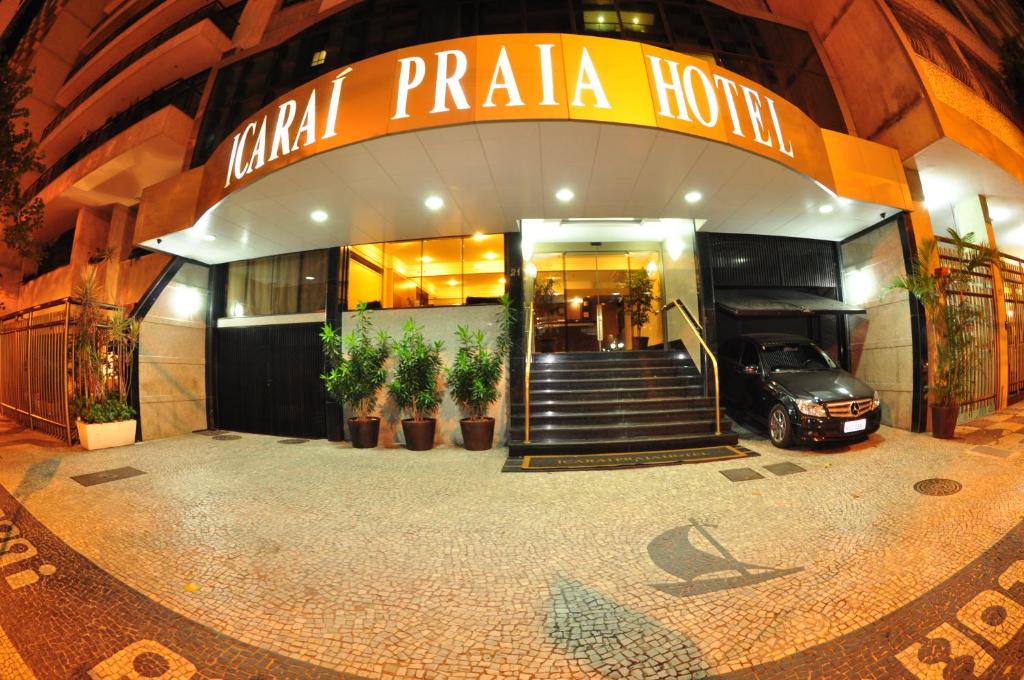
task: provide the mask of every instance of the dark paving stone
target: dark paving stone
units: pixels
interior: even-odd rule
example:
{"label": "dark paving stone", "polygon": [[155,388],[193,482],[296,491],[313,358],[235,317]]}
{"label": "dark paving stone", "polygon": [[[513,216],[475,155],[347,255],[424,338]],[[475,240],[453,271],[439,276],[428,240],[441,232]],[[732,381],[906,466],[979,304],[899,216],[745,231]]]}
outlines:
{"label": "dark paving stone", "polygon": [[91,486],[146,474],[145,472],[131,467],[123,467],[80,475],[70,477],[83,486]]}
{"label": "dark paving stone", "polygon": [[305,439],[295,438],[287,439],[280,440],[276,443],[290,445],[301,444],[306,443],[310,440]]}
{"label": "dark paving stone", "polygon": [[963,435],[962,439],[967,442],[977,444],[985,444],[993,442],[1001,438],[1008,431],[1003,429],[983,429]]}
{"label": "dark paving stone", "polygon": [[764,476],[750,468],[735,468],[733,469],[723,470],[719,471],[728,479],[733,482],[748,481],[765,478]]}
{"label": "dark paving stone", "polygon": [[220,434],[212,437],[214,440],[221,441],[232,441],[241,439],[241,435],[229,434]]}
{"label": "dark paving stone", "polygon": [[796,464],[789,462],[780,463],[765,465],[763,467],[770,472],[778,476],[782,476],[804,472],[807,470]]}
{"label": "dark paving stone", "polygon": [[192,433],[205,436],[213,436],[221,434],[228,432],[227,431],[216,429],[203,429],[194,431]]}

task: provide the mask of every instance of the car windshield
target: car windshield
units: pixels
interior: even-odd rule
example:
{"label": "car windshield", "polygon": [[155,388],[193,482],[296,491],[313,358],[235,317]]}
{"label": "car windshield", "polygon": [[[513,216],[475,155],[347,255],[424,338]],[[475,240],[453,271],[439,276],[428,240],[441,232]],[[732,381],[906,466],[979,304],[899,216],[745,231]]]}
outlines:
{"label": "car windshield", "polygon": [[772,372],[781,371],[802,371],[831,369],[835,366],[831,359],[815,346],[810,344],[786,344],[770,346],[764,349],[761,355],[768,370]]}

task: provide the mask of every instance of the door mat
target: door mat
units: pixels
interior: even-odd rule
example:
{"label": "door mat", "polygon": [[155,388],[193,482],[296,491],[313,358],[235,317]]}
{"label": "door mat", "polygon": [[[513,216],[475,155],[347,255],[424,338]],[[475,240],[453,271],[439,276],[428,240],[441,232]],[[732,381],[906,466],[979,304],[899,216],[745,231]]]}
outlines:
{"label": "door mat", "polygon": [[727,445],[673,450],[580,454],[524,456],[517,467],[511,459],[505,470],[538,472],[547,471],[592,470],[698,463],[754,457],[760,455],[745,447],[737,445]]}

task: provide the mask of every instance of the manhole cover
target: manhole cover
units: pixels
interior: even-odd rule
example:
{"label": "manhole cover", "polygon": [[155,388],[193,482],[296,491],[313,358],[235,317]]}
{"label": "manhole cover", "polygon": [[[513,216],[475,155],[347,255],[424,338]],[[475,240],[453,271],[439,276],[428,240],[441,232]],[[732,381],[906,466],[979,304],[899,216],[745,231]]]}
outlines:
{"label": "manhole cover", "polygon": [[962,489],[962,484],[954,480],[938,478],[921,480],[914,485],[914,489],[918,492],[924,495],[939,496],[945,496],[954,494],[958,492]]}
{"label": "manhole cover", "polygon": [[296,438],[294,439],[286,439],[277,441],[280,444],[300,444],[305,443],[309,440],[305,439],[300,439]]}
{"label": "manhole cover", "polygon": [[219,441],[229,441],[242,439],[240,435],[229,434],[213,435],[212,439]]}

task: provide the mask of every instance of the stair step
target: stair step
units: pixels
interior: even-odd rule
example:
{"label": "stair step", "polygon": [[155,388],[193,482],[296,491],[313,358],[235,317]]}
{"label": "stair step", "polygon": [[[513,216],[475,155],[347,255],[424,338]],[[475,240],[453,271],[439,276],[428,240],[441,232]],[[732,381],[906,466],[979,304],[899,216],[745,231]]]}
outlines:
{"label": "stair step", "polygon": [[690,386],[673,385],[664,387],[649,387],[645,386],[635,387],[600,388],[590,387],[583,389],[550,389],[530,390],[531,401],[569,401],[594,400],[602,396],[607,399],[631,400],[638,397],[671,397],[696,396],[702,393],[702,388],[696,385]]}
{"label": "stair step", "polygon": [[547,370],[569,370],[604,369],[643,368],[693,366],[690,363],[671,358],[636,358],[632,359],[608,360],[597,359],[550,362],[542,362],[534,361],[531,365],[531,370],[535,372]]}
{"label": "stair step", "polygon": [[[655,436],[681,436],[704,433],[715,433],[715,422],[713,418],[709,420],[679,420],[657,423],[628,423],[611,427],[588,424],[562,425],[563,424],[535,425],[531,420],[531,440],[538,442],[580,441],[598,441],[603,442],[632,439]],[[510,427],[510,438],[519,442],[523,439],[524,429],[520,426]]]}
{"label": "stair step", "polygon": [[644,386],[656,387],[667,386],[688,386],[701,384],[699,377],[674,375],[664,376],[645,376],[641,375],[610,378],[549,378],[545,376],[532,376],[530,381],[531,391],[538,389],[591,389],[603,387],[614,389]]}
{"label": "stair step", "polygon": [[644,436],[621,440],[594,441],[588,440],[564,440],[552,442],[533,442],[511,441],[509,445],[509,457],[515,458],[527,455],[545,455],[626,452],[673,450],[695,448],[705,446],[732,445],[738,443],[738,436],[733,432],[724,432],[719,435],[712,433],[702,433],[678,436]]}
{"label": "stair step", "polygon": [[681,364],[671,364],[666,366],[618,367],[611,368],[603,367],[578,368],[559,365],[554,368],[542,368],[534,367],[531,373],[531,377],[548,377],[555,378],[579,376],[587,376],[597,379],[612,379],[618,377],[649,376],[663,376],[700,377],[701,375],[695,367]]}
{"label": "stair step", "polygon": [[[636,398],[625,401],[603,393],[601,398],[596,398],[591,400],[563,401],[550,400],[538,398],[534,394],[531,400],[531,417],[540,412],[548,410],[563,413],[613,412],[628,411],[709,408],[714,409],[714,399],[700,395],[677,397],[673,396]],[[523,403],[512,403],[512,416],[522,418],[523,414]]]}
{"label": "stair step", "polygon": [[[657,423],[678,420],[714,420],[714,407],[699,408],[641,410],[624,408],[618,411],[597,411],[585,410],[577,412],[558,411],[549,409],[539,410],[531,407],[531,427],[557,423],[570,425],[582,422],[593,424],[610,425],[650,423]],[[516,423],[521,424],[524,419],[521,409],[518,414],[513,416]]]}

